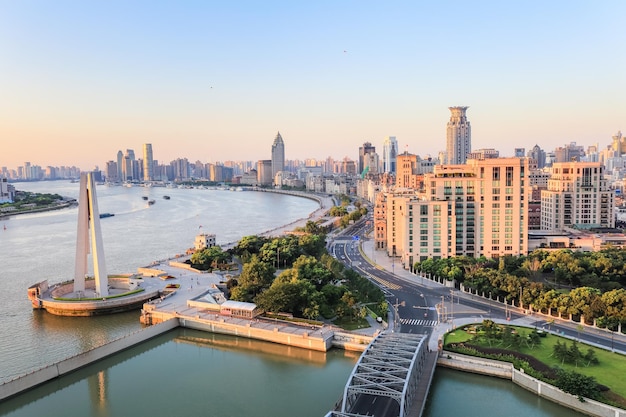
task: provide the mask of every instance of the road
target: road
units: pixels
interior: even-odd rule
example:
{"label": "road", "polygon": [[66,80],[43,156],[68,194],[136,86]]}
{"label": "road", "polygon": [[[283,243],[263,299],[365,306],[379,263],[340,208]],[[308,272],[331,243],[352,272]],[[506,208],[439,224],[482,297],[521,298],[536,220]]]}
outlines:
{"label": "road", "polygon": [[[531,325],[594,345],[621,352],[626,352],[626,337],[605,330],[581,326],[571,322],[558,319],[550,320],[542,315],[530,315],[516,307],[505,307],[502,303],[476,296],[464,293],[459,290],[445,287],[416,275],[406,273],[400,265],[391,264],[391,271],[371,264],[369,259],[364,258],[362,250],[360,246],[371,226],[371,219],[367,218],[352,226],[344,235],[337,236],[331,245],[331,253],[347,266],[367,277],[382,289],[390,305],[394,306],[392,313],[394,329],[407,333],[429,334],[438,322],[453,321],[460,318],[474,317],[480,320],[496,318],[513,320],[524,317]],[[371,258],[387,256],[380,252],[371,254]]]}
{"label": "road", "polygon": [[[391,264],[391,271],[371,262],[363,256],[361,244],[371,227],[371,217],[361,220],[341,234],[333,238],[329,246],[331,254],[343,263],[369,279],[382,289],[391,307],[391,324],[393,329],[404,333],[431,334],[435,326],[441,322],[448,322],[454,326],[454,320],[471,317],[478,320],[489,319],[513,320],[524,318],[529,325],[575,339],[590,344],[623,353],[626,353],[626,337],[599,329],[594,329],[559,319],[547,320],[545,316],[528,314],[516,307],[504,306],[502,303],[465,293],[453,288],[449,288],[419,276],[406,273],[400,265]],[[386,415],[384,410],[389,411],[395,402],[390,398],[371,395],[361,395],[354,405],[352,412],[367,415],[375,409],[383,413],[373,415]],[[386,256],[386,253],[371,253],[372,258]]]}

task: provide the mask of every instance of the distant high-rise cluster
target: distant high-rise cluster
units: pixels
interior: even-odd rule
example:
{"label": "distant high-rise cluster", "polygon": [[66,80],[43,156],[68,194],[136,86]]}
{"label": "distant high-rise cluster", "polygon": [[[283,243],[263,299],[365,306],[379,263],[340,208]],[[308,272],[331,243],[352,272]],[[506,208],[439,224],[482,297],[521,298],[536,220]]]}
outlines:
{"label": "distant high-rise cluster", "polygon": [[450,120],[447,124],[447,138],[446,147],[448,164],[464,164],[471,150],[471,128],[470,123],[467,119],[466,114],[467,106],[457,106],[455,107],[449,107],[451,114]]}

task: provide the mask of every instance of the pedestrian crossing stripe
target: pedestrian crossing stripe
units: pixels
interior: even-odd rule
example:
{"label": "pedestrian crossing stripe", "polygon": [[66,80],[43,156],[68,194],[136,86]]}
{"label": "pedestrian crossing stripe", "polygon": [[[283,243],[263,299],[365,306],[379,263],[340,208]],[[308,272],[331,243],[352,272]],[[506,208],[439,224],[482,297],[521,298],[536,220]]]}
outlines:
{"label": "pedestrian crossing stripe", "polygon": [[414,319],[400,319],[400,323],[404,325],[416,325],[420,326],[433,327],[437,325],[437,321],[432,320]]}
{"label": "pedestrian crossing stripe", "polygon": [[370,277],[385,287],[388,288],[395,290],[401,289],[402,287],[398,285],[378,277],[370,274]]}

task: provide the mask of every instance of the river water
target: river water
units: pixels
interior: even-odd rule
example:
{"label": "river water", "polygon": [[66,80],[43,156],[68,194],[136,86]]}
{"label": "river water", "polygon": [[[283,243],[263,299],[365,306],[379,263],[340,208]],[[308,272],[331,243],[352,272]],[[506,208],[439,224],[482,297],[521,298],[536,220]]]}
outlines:
{"label": "river water", "polygon": [[[323,416],[339,398],[358,355],[338,350],[322,353],[182,329],[178,329],[0,404],[0,415],[13,416],[174,416]],[[67,318],[32,310],[26,296],[26,287],[45,278],[54,283],[68,279],[73,275],[77,209],[73,208],[0,219],[0,278],[3,300],[0,305],[0,383],[30,371],[74,355],[140,328],[138,312],[91,318]],[[131,272],[158,259],[167,259],[193,245],[194,236],[201,232],[216,233],[218,244],[236,241],[242,236],[259,233],[307,216],[318,207],[314,201],[269,193],[210,190],[99,186],[97,190],[100,211],[116,214],[101,221],[106,262],[109,273]],[[450,415],[479,416],[573,416],[572,412],[535,396],[506,381],[438,369],[425,415],[430,417]],[[38,192],[51,192],[75,198],[78,193],[78,184],[65,182],[17,183],[17,189]],[[155,204],[148,207],[142,196],[155,200]]]}

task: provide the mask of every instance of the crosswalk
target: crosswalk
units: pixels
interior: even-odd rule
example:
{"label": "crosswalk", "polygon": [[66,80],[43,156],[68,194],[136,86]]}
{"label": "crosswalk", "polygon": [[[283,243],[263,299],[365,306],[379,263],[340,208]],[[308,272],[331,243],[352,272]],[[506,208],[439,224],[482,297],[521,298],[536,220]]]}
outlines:
{"label": "crosswalk", "polygon": [[432,320],[414,319],[400,319],[400,323],[404,325],[412,325],[429,327],[433,327],[437,325],[437,321]]}
{"label": "crosswalk", "polygon": [[376,281],[377,282],[382,286],[393,290],[397,290],[403,288],[399,285],[395,284],[371,274],[368,274],[370,278]]}

